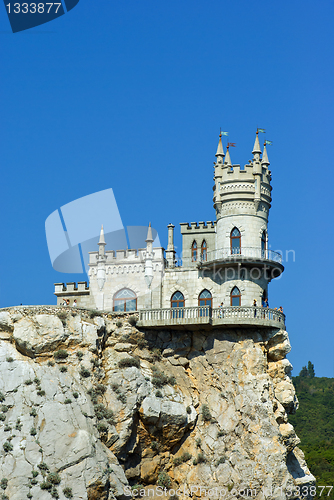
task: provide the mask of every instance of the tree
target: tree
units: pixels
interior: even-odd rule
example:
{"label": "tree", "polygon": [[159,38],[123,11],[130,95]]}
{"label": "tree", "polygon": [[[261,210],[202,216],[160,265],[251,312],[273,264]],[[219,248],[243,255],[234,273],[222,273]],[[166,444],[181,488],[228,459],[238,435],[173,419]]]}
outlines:
{"label": "tree", "polygon": [[314,378],[315,377],[315,373],[314,366],[311,362],[312,361],[308,361],[308,369],[307,367],[308,373],[310,378]]}
{"label": "tree", "polygon": [[299,374],[300,377],[308,377],[309,375],[309,374],[308,370],[306,366],[302,367],[302,369]]}

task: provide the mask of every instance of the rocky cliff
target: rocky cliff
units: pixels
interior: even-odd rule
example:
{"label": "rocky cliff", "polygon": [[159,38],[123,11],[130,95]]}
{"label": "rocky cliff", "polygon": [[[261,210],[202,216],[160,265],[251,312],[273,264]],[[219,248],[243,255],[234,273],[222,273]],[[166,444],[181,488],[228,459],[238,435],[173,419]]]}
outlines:
{"label": "rocky cliff", "polygon": [[314,482],[298,446],[299,441],[286,415],[295,411],[298,404],[290,377],[291,365],[285,357],[290,349],[288,334],[283,330],[221,329],[201,331],[139,331],[135,325],[135,315],[108,314],[62,307],[17,307],[0,311],[0,488],[2,498],[11,500],[65,498],[97,500],[124,499],[132,495],[158,497],[163,494],[181,498],[196,497],[216,497],[297,498],[300,486],[309,488]]}

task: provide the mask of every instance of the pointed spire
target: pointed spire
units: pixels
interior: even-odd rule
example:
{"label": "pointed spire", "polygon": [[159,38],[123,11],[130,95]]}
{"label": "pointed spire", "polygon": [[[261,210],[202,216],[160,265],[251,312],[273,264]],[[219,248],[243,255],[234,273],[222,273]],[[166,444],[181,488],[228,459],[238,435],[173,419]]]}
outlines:
{"label": "pointed spire", "polygon": [[98,245],[103,244],[101,245],[106,245],[104,235],[104,231],[103,224],[102,224],[100,233],[100,237]]}
{"label": "pointed spire", "polygon": [[262,164],[268,166],[270,163],[268,157],[266,146],[266,142],[265,141],[264,146],[262,158]]}
{"label": "pointed spire", "polygon": [[148,242],[152,242],[154,241],[152,236],[151,221],[149,224],[147,235],[147,237],[145,241]]}
{"label": "pointed spire", "polygon": [[257,153],[261,154],[261,150],[258,136],[258,129],[256,132],[256,137],[253,150],[252,153],[253,155]]}
{"label": "pointed spire", "polygon": [[219,141],[216,154],[215,156],[217,157],[220,156],[224,157],[225,156],[224,153],[221,137],[222,137],[222,133],[220,131],[219,137]]}
{"label": "pointed spire", "polygon": [[227,150],[225,160],[225,165],[232,166],[229,150],[229,146],[227,146]]}

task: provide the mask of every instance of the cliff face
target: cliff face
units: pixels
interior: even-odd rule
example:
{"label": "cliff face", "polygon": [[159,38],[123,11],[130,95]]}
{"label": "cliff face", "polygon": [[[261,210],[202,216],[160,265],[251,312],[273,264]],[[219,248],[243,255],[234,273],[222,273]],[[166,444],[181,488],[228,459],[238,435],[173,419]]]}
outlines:
{"label": "cliff face", "polygon": [[252,496],[274,498],[297,497],[298,486],[309,486],[315,482],[298,447],[299,440],[287,419],[287,413],[296,411],[298,404],[290,377],[291,366],[285,356],[291,349],[286,331],[273,330],[264,332],[253,330],[170,331],[142,332],[131,325],[135,316],[96,313],[82,310],[46,307],[21,307],[0,311],[0,485],[4,495],[12,500],[61,498],[88,499],[125,499],[133,485],[140,484],[139,496],[152,490],[152,485],[181,490],[177,492],[177,497],[197,496],[224,497]]}

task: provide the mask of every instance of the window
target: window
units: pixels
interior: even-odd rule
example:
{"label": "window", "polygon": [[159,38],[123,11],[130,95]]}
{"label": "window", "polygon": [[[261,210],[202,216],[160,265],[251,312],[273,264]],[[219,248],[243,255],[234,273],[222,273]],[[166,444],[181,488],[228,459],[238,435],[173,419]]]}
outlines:
{"label": "window", "polygon": [[[183,308],[185,305],[185,300],[183,294],[178,291],[173,294],[173,295],[171,299],[171,307],[174,308]],[[171,317],[174,318],[183,318],[184,316],[184,312],[185,311],[176,309],[171,312]]]}
{"label": "window", "polygon": [[266,254],[266,231],[264,231],[262,232],[261,243],[261,252],[262,258],[265,258]]}
{"label": "window", "polygon": [[231,299],[231,306],[241,306],[241,294],[239,289],[235,286],[232,290],[230,295]]}
{"label": "window", "polygon": [[184,307],[185,305],[185,300],[183,294],[180,292],[178,291],[174,293],[171,299],[171,307]]}
{"label": "window", "polygon": [[197,245],[196,241],[194,241],[191,248],[192,252],[192,262],[196,262],[197,260]]}
{"label": "window", "polygon": [[208,306],[212,307],[212,297],[211,293],[207,290],[203,290],[200,294],[199,296],[198,303],[199,306]]}
{"label": "window", "polygon": [[230,237],[231,253],[233,255],[241,254],[241,235],[239,230],[236,227],[232,229]]}
{"label": "window", "polygon": [[119,291],[114,295],[113,304],[113,310],[116,311],[127,311],[125,312],[135,311],[137,308],[137,299],[136,294],[131,290],[126,288]]}
{"label": "window", "polygon": [[201,247],[201,260],[204,262],[208,261],[207,260],[207,245],[205,240],[203,240]]}

